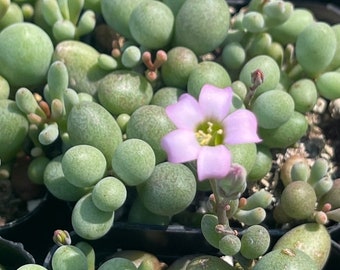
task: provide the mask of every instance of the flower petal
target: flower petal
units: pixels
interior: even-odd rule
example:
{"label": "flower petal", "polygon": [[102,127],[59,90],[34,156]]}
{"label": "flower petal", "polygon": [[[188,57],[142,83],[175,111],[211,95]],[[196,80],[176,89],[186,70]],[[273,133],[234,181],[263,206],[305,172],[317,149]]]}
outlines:
{"label": "flower petal", "polygon": [[192,95],[186,94],[182,94],[177,103],[170,105],[166,107],[166,112],[168,116],[175,125],[178,128],[194,130],[199,123],[203,121],[204,116],[200,107],[196,99],[191,96]]}
{"label": "flower petal", "polygon": [[257,120],[255,115],[251,111],[244,109],[239,109],[230,114],[226,118],[223,122],[224,130],[227,133],[224,139],[224,143],[233,145],[234,144],[252,143],[256,143],[261,141],[257,134]]}
{"label": "flower petal", "polygon": [[168,157],[168,161],[175,163],[182,163],[194,160],[196,160],[201,148],[197,140],[194,132],[182,129],[179,129],[172,131],[164,136],[161,141],[162,148],[167,152]]}
{"label": "flower petal", "polygon": [[209,84],[205,84],[202,88],[200,93],[199,100],[199,104],[202,109],[206,119],[213,119],[217,121],[222,121],[228,114],[231,104],[233,95],[232,90],[230,87],[223,89],[217,87]]}
{"label": "flower petal", "polygon": [[202,147],[197,160],[197,166],[198,180],[202,181],[208,179],[220,179],[226,176],[230,170],[231,162],[231,155],[228,149],[223,145],[219,145],[217,146],[206,146]]}

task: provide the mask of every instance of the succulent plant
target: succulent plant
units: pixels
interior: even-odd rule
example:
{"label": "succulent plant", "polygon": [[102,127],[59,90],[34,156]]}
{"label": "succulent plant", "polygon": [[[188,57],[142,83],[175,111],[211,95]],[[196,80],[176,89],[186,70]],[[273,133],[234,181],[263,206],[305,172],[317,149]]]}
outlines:
{"label": "succulent plant", "polygon": [[[28,156],[27,174],[33,184],[44,187],[58,199],[71,202],[71,222],[75,233],[85,240],[91,241],[104,237],[113,226],[120,209],[126,210],[127,222],[166,225],[176,222],[195,220],[207,242],[222,254],[224,259],[206,254],[194,257],[183,263],[188,270],[210,267],[216,269],[265,269],[286,265],[322,269],[329,255],[330,238],[325,226],[340,221],[339,184],[334,151],[337,145],[325,135],[339,115],[340,28],[315,19],[309,10],[295,7],[293,3],[281,0],[277,1],[251,0],[246,6],[234,11],[225,0],[152,1],[148,0],[74,0],[0,1],[0,119],[0,180],[5,191],[11,190],[12,166],[21,155]],[[68,232],[59,230],[53,235],[59,246],[52,258],[52,269],[93,269],[97,266],[93,249],[87,241],[71,244]],[[156,260],[143,259],[137,266],[130,256],[109,259],[97,268],[153,269]],[[272,225],[288,231],[271,250],[269,229]],[[157,263],[158,270],[166,266]]]}

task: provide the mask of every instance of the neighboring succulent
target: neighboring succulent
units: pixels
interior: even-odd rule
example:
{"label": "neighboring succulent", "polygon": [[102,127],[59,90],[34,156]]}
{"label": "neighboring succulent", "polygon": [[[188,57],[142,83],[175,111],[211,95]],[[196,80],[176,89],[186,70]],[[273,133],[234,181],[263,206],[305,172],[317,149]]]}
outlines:
{"label": "neighboring succulent", "polygon": [[[182,262],[186,269],[266,269],[289,265],[294,267],[322,269],[329,255],[331,240],[325,225],[340,222],[340,184],[335,164],[337,143],[339,110],[340,28],[315,20],[311,12],[297,8],[289,1],[251,0],[248,5],[234,12],[225,0],[183,0],[179,1],[119,0],[62,0],[12,1],[0,0],[0,87],[0,173],[1,211],[6,212],[5,203],[13,202],[11,193],[17,186],[14,163],[26,160],[25,171],[34,187],[44,187],[58,199],[71,202],[71,221],[74,232],[84,240],[73,245],[68,231],[56,230],[53,239],[58,245],[51,262],[53,270],[66,268],[79,269],[93,269],[97,266],[94,250],[85,240],[93,241],[105,236],[123,211],[127,222],[168,226],[173,222],[200,228],[206,241],[219,252],[216,256],[201,254]],[[148,254],[122,252],[98,265],[98,269],[124,268],[134,270],[164,269],[164,264]],[[274,227],[286,232],[271,250],[270,229]],[[15,192],[21,197],[29,195],[18,188]]]}
{"label": "neighboring succulent", "polygon": [[96,15],[94,11],[90,9],[84,11],[85,5],[84,0],[61,1],[53,0],[41,0],[40,14],[36,15],[42,17],[45,24],[47,24],[52,34],[55,41],[58,42],[65,40],[77,40],[81,37],[93,31],[96,23]]}

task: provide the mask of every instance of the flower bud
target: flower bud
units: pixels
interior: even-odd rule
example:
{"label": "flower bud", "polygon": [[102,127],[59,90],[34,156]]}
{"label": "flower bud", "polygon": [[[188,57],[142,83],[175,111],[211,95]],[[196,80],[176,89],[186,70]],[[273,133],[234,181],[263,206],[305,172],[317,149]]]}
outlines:
{"label": "flower bud", "polygon": [[63,245],[70,245],[71,243],[71,238],[69,234],[66,230],[59,230],[59,229],[54,231],[53,240],[56,244],[60,246]]}
{"label": "flower bud", "polygon": [[246,175],[247,175],[246,171],[244,167],[238,164],[232,164],[232,165],[228,174],[226,177],[217,181],[217,185],[221,196],[227,199],[232,200],[238,199],[245,190],[247,185],[246,180]]}

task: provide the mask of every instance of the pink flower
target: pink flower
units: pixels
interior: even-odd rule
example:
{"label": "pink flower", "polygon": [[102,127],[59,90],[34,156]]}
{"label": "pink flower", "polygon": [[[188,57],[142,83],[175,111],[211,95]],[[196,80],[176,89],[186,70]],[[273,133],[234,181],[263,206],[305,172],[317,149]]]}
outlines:
{"label": "pink flower", "polygon": [[177,103],[170,105],[165,109],[168,116],[177,128],[163,137],[161,143],[163,148],[167,153],[169,162],[178,163],[182,163],[197,160],[197,174],[200,181],[208,179],[220,179],[226,176],[230,169],[232,161],[231,154],[227,147],[229,145],[260,142],[261,140],[257,134],[257,120],[255,116],[251,111],[244,109],[239,109],[231,113],[230,112],[232,101],[233,93],[230,87],[223,89],[207,84],[202,87],[198,101],[189,94],[183,94],[179,99]]}

